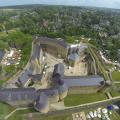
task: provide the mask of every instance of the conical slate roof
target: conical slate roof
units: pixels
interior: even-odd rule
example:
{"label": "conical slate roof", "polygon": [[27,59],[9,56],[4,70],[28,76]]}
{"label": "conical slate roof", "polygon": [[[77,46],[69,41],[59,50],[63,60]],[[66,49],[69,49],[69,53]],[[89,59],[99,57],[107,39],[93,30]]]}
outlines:
{"label": "conical slate roof", "polygon": [[38,111],[44,113],[48,112],[49,108],[49,104],[48,97],[42,92],[41,92],[34,105],[34,108]]}

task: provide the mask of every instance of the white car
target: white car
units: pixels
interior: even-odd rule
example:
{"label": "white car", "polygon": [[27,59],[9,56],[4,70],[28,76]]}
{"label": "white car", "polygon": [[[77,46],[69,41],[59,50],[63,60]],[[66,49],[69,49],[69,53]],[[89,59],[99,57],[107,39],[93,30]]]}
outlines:
{"label": "white car", "polygon": [[98,114],[98,118],[101,118],[103,116],[100,114]]}
{"label": "white car", "polygon": [[94,118],[95,117],[92,111],[90,111],[89,114],[91,117],[92,118]]}
{"label": "white car", "polygon": [[100,115],[101,111],[101,108],[98,108],[97,110],[97,114],[98,112]]}
{"label": "white car", "polygon": [[97,111],[95,110],[94,112],[94,116],[97,117]]}
{"label": "white car", "polygon": [[86,116],[87,119],[90,119],[91,117],[88,113]]}

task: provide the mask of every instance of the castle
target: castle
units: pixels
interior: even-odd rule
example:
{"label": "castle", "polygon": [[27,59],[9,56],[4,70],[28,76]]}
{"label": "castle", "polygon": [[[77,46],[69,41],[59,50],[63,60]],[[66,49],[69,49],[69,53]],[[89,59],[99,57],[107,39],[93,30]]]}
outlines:
{"label": "castle", "polygon": [[82,56],[82,51],[84,51],[87,47],[84,43],[82,46],[76,45],[78,46],[71,47],[62,39],[55,39],[44,37],[35,37],[33,42],[32,45],[32,50],[31,57],[29,61],[29,65],[27,69],[25,69],[19,77],[17,81],[17,86],[18,84],[19,88],[1,88],[0,91],[0,101],[4,102],[13,106],[20,106],[18,107],[27,106],[32,106],[38,111],[42,113],[48,113],[50,104],[55,103],[56,103],[62,100],[69,94],[84,94],[93,93],[97,92],[102,89],[105,85],[106,84],[103,77],[98,75],[80,76],[66,76],[64,75],[65,71],[65,67],[63,63],[58,63],[54,65],[54,70],[52,71],[51,78],[52,86],[48,88],[41,89],[29,88],[28,86],[31,81],[37,84],[40,83],[41,85],[44,84],[44,83],[46,79],[43,79],[44,75],[44,72],[46,68],[45,57],[45,53],[48,53],[56,57],[58,57],[64,59],[65,63],[72,67],[76,66],[81,61],[85,58],[83,57]]}

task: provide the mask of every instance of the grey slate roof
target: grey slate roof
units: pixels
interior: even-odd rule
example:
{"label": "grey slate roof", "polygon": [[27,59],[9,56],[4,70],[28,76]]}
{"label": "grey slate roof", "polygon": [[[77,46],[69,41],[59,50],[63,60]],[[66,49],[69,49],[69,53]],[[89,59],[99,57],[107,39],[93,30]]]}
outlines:
{"label": "grey slate roof", "polygon": [[104,82],[104,78],[100,76],[96,75],[91,75],[93,76],[81,76],[83,77],[77,76],[65,76],[63,79],[63,80],[69,88],[70,87],[84,86],[82,87],[87,86],[101,86]]}
{"label": "grey slate roof", "polygon": [[47,109],[45,108],[49,106],[48,97],[42,92],[41,92],[37,99],[35,104],[34,107],[36,110],[41,112],[42,110]]}
{"label": "grey slate roof", "polygon": [[41,89],[37,91],[38,96],[41,92],[44,92],[45,95],[49,97],[47,98],[54,96],[58,96],[59,94],[58,95],[58,90],[54,88],[49,88],[51,89]]}
{"label": "grey slate roof", "polygon": [[32,75],[32,70],[25,70],[25,71],[18,79],[18,81],[23,87],[30,78],[31,73]]}
{"label": "grey slate roof", "polygon": [[31,60],[35,60],[36,58],[39,59],[40,54],[41,50],[41,46],[37,44],[34,44],[33,48],[33,52],[31,58]]}
{"label": "grey slate roof", "polygon": [[41,81],[42,77],[42,74],[37,74],[33,75],[30,75],[31,79],[33,82],[36,81]]}
{"label": "grey slate roof", "polygon": [[37,96],[36,97],[37,93],[36,95],[36,90],[33,88],[11,88],[13,89],[9,88],[5,89],[4,87],[4,89],[0,89],[0,101],[6,102],[7,101],[13,101],[11,102],[17,101],[26,100],[30,100],[34,101],[35,100]]}
{"label": "grey slate roof", "polygon": [[64,47],[64,48],[68,48],[68,44],[62,39],[58,40],[54,38],[42,37],[38,37],[34,40],[37,41],[39,41],[41,44],[47,42],[51,42],[56,43]]}
{"label": "grey slate roof", "polygon": [[62,63],[58,63],[60,64],[57,64],[54,66],[53,77],[56,75],[60,75],[62,78],[64,75],[64,65]]}

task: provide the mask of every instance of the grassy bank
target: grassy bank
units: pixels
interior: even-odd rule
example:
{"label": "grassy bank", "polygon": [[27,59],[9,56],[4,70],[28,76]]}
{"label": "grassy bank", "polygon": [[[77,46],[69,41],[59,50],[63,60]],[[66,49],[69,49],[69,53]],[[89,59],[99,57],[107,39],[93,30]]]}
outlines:
{"label": "grassy bank", "polygon": [[6,104],[2,103],[0,103],[0,120],[4,120],[4,117],[14,110],[14,108]]}
{"label": "grassy bank", "polygon": [[120,72],[118,71],[113,71],[112,74],[112,79],[116,81],[120,81]]}
{"label": "grassy bank", "polygon": [[89,48],[89,53],[90,51],[91,56],[93,56],[96,62],[96,65],[102,75],[104,76],[105,80],[109,80],[108,72],[107,71],[105,67],[102,62],[100,57],[96,51],[95,48],[92,47],[91,44],[88,44]]}
{"label": "grassy bank", "polygon": [[65,107],[66,106],[74,106],[82,104],[94,102],[102,100],[105,100],[106,99],[106,95],[102,93],[97,93],[93,94],[72,94],[67,96],[64,100]]}
{"label": "grassy bank", "polygon": [[11,115],[8,120],[23,120],[22,117],[22,115],[29,113],[37,112],[33,109],[35,108],[27,108],[29,109],[20,110],[16,111],[13,115],[12,113],[12,117]]}
{"label": "grassy bank", "polygon": [[116,91],[111,91],[112,97],[115,97],[120,96],[120,92]]}

